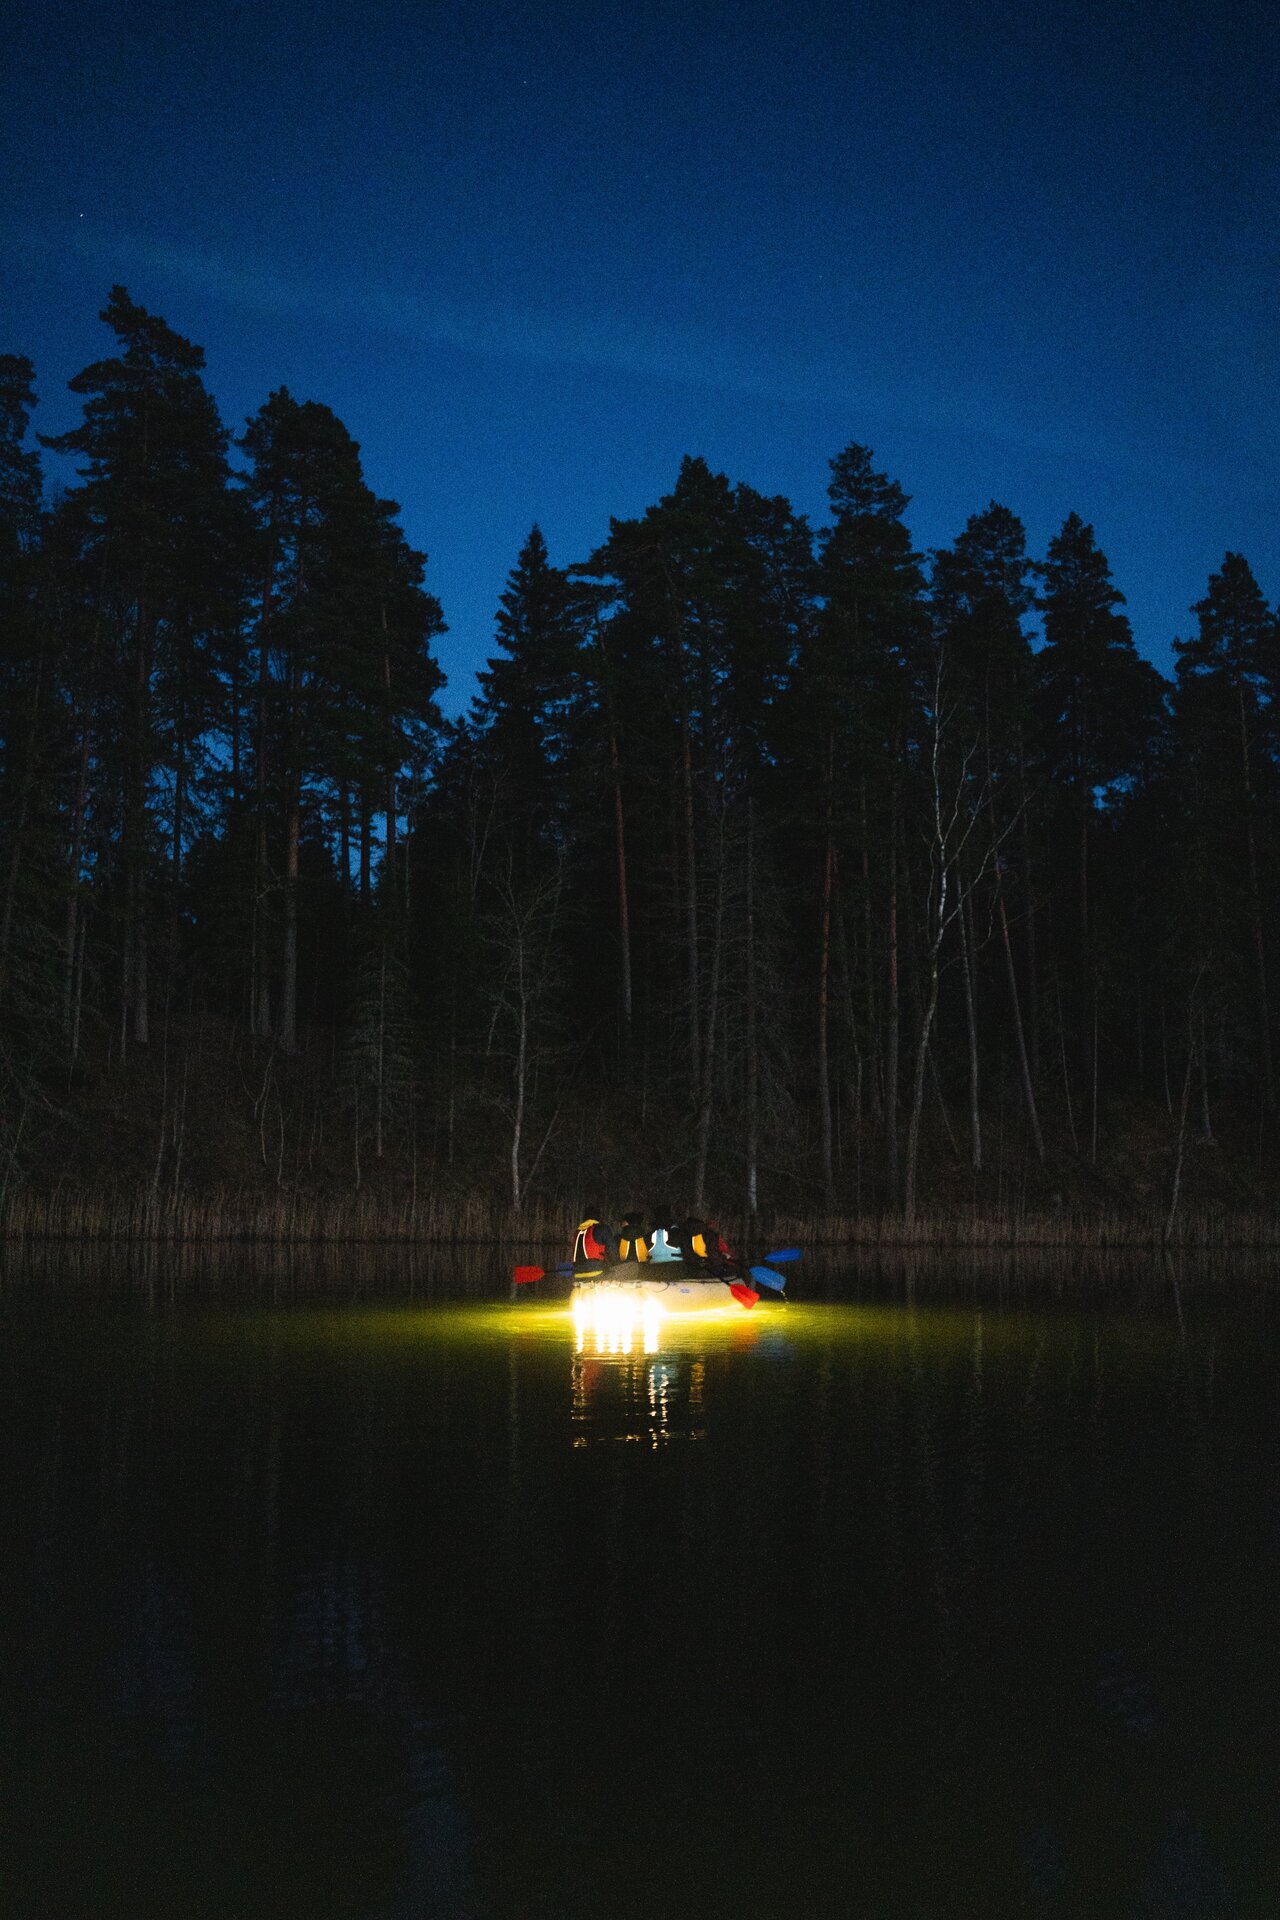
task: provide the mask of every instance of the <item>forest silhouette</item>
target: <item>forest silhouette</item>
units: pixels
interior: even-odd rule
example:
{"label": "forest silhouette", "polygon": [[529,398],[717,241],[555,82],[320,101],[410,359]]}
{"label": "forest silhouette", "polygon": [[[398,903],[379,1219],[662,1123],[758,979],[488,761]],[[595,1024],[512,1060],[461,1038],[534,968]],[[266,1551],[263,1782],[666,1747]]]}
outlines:
{"label": "forest silhouette", "polygon": [[856,442],[832,458],[826,524],[686,457],[669,493],[565,569],[532,527],[497,607],[494,650],[465,719],[440,715],[442,608],[390,502],[371,490],[350,432],[326,405],[276,390],[232,440],[204,381],[204,353],[115,287],[102,314],[115,349],[74,378],[81,423],[43,444],[75,459],[75,480],[46,499],[33,427],[35,369],[21,355],[0,356],[0,1188],[4,1207],[86,1205],[95,1194],[140,1195],[155,1220],[193,1196],[258,1195],[275,1208],[375,1192],[395,1218],[483,1221],[583,1202],[620,1207],[677,1188],[699,1212],[916,1220],[971,1211],[1127,1210],[1171,1223],[1181,1195],[1225,1211],[1269,1205],[1276,1178],[1273,995],[1280,746],[1280,626],[1243,555],[1227,552],[1176,640],[1172,682],[1140,654],[1095,530],[1074,511],[1037,557],[1014,510],[991,501],[939,552],[915,551],[904,489]]}

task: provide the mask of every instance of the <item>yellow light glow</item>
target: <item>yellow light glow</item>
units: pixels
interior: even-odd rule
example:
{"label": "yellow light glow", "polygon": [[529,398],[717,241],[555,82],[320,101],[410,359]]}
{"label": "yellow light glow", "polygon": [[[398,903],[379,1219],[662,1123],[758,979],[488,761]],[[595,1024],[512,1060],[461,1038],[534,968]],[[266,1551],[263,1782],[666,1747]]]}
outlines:
{"label": "yellow light glow", "polygon": [[659,1346],[661,1324],[666,1315],[660,1300],[620,1288],[580,1289],[573,1294],[571,1304],[577,1353],[583,1353],[589,1345],[597,1354],[630,1355],[638,1340],[646,1354],[657,1353]]}

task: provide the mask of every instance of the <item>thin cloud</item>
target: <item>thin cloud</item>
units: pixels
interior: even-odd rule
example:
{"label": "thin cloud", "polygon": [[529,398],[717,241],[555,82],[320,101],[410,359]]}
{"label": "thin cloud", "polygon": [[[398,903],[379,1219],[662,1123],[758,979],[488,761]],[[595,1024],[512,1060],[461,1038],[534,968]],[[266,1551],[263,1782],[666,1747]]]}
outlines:
{"label": "thin cloud", "polygon": [[454,303],[446,308],[407,288],[367,281],[317,280],[240,256],[232,260],[216,250],[198,250],[128,235],[114,236],[77,228],[61,234],[24,234],[24,241],[46,252],[71,252],[122,275],[150,275],[231,305],[271,317],[347,322],[376,327],[428,344],[495,357],[536,363],[573,365],[721,389],[757,397],[778,391],[776,382],[762,376],[719,345],[712,349],[695,335],[665,327],[658,336],[642,321],[532,311],[518,312]]}
{"label": "thin cloud", "polygon": [[642,316],[631,318],[435,302],[409,288],[372,280],[316,279],[245,256],[175,245],[134,235],[113,235],[78,224],[60,231],[25,231],[17,237],[42,253],[72,253],[123,279],[144,275],[267,317],[371,326],[423,344],[517,362],[586,368],[777,402],[825,406],[862,421],[920,430],[1072,464],[1083,462],[1167,482],[1174,465],[1184,480],[1218,485],[1223,477],[1206,464],[1140,455],[1094,423],[1045,425],[1018,418],[1006,399],[968,390],[945,369],[921,365],[908,383],[912,391],[859,389],[825,351],[802,370],[778,355],[748,354],[731,343]]}

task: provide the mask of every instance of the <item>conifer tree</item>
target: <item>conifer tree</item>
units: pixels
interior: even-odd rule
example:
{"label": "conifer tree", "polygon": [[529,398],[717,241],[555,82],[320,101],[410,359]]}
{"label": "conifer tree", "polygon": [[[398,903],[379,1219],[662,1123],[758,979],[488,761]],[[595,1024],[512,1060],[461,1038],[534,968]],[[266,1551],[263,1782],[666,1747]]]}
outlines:
{"label": "conifer tree", "polygon": [[[202,378],[204,353],[116,286],[101,315],[119,343],[117,356],[90,365],[69,384],[85,400],[81,425],[44,443],[85,462],[60,516],[75,545],[79,588],[94,627],[99,711],[81,721],[95,741],[84,753],[97,781],[93,810],[114,823],[108,837],[108,863],[118,890],[121,1033],[144,1043],[149,1036],[152,840],[156,827],[155,776],[164,756],[157,704],[158,677],[162,675],[171,708],[170,731],[181,798],[186,757],[204,727],[211,683],[206,656],[211,634],[224,620],[227,477],[227,436]],[[70,887],[78,891],[82,875],[71,872]],[[83,844],[77,820],[71,842]]]}
{"label": "conifer tree", "polygon": [[501,776],[501,814],[510,838],[527,866],[538,843],[556,834],[566,814],[568,763],[573,756],[573,729],[577,719],[585,608],[565,571],[551,565],[542,531],[535,523],[521,550],[500,600],[495,626],[499,651],[478,674],[480,690],[472,705],[472,723],[483,738],[485,756]]}
{"label": "conifer tree", "polygon": [[391,1135],[405,1132],[410,1124],[418,1088],[421,1045],[408,972],[400,946],[386,939],[365,941],[354,968],[342,1053],[343,1086],[356,1131],[356,1159],[359,1166],[362,1141],[368,1140],[376,1160],[383,1159]]}
{"label": "conifer tree", "polygon": [[0,354],[0,634],[0,828],[6,850],[0,882],[0,1005],[4,1002],[21,882],[30,865],[30,845],[35,834],[42,737],[53,692],[45,638],[35,608],[35,546],[40,519],[41,487],[38,454],[24,444],[34,403],[34,367],[25,357]]}
{"label": "conifer tree", "polygon": [[[1030,702],[1034,684],[1033,656],[1023,622],[1036,602],[1023,524],[1011,511],[993,500],[983,513],[971,516],[953,546],[934,555],[930,592],[936,639],[953,725],[976,750],[990,828],[984,842],[975,834],[967,848],[969,875],[960,867],[955,877],[960,896],[956,918],[967,1035],[971,1165],[980,1172],[983,1162],[977,1001],[981,940],[969,876],[985,865],[991,848],[999,841],[1003,854],[992,862],[994,904],[1009,991],[1010,1013],[1032,1140],[1042,1143],[1037,1097],[1039,1032],[1035,897],[1032,883],[1028,743],[1033,724]],[[1021,850],[1022,909],[1026,935],[1025,995],[1019,986],[1009,931],[1010,848]]]}
{"label": "conifer tree", "polygon": [[1090,917],[1088,840],[1102,796],[1133,777],[1142,765],[1160,723],[1163,690],[1159,674],[1137,652],[1127,617],[1117,610],[1125,603],[1092,530],[1073,512],[1050,543],[1043,572],[1044,647],[1037,660],[1048,768],[1060,791],[1073,795],[1078,837],[1077,894],[1078,925],[1087,939]]}
{"label": "conifer tree", "polygon": [[[1056,792],[1061,841],[1075,840],[1074,908],[1057,916],[1070,973],[1077,979],[1078,1053],[1083,1056],[1089,1095],[1089,1159],[1097,1159],[1100,1069],[1099,994],[1103,932],[1098,926],[1090,872],[1091,842],[1104,811],[1148,764],[1163,714],[1163,684],[1157,671],[1137,653],[1127,616],[1118,611],[1124,601],[1091,527],[1072,512],[1049,545],[1043,575],[1044,647],[1037,660],[1045,767]],[[1062,934],[1074,924],[1075,940]]]}
{"label": "conifer tree", "polygon": [[[898,483],[876,469],[870,448],[851,442],[832,462],[828,494],[834,519],[820,541],[819,586],[824,605],[811,648],[801,662],[800,701],[807,718],[810,760],[818,771],[813,810],[822,817],[819,898],[817,1068],[823,1185],[829,1199],[834,1189],[829,1044],[832,958],[841,844],[850,838],[855,805],[861,854],[866,978],[883,977],[883,1021],[867,1037],[882,1064],[886,1186],[891,1207],[898,1203],[903,871],[906,778],[926,630],[922,567],[903,517],[910,499]],[[884,928],[873,954],[871,928]]]}
{"label": "conifer tree", "polygon": [[[376,499],[363,480],[357,444],[329,408],[315,402],[300,403],[280,388],[249,422],[242,443],[252,462],[246,485],[256,531],[253,563],[257,696],[254,799],[257,821],[255,948],[251,957],[253,1024],[260,1036],[272,1027],[271,923],[263,908],[273,893],[279,900],[279,965],[273,1029],[284,1051],[296,1048],[299,855],[304,813],[328,802],[345,823],[353,799],[358,816],[361,905],[373,904],[373,821],[382,814],[388,900],[396,899],[397,780],[407,759],[420,762],[439,718],[434,697],[443,680],[429,643],[444,628],[438,603],[422,586],[425,558],[408,547],[395,521],[396,504]],[[346,885],[349,859],[345,827],[339,876]]]}
{"label": "conifer tree", "polygon": [[[1240,928],[1253,962],[1256,1031],[1264,1095],[1271,1106],[1275,1093],[1265,904],[1274,894],[1274,862],[1269,858],[1277,798],[1275,662],[1280,643],[1276,621],[1245,558],[1229,551],[1220,570],[1209,578],[1207,595],[1193,607],[1199,630],[1192,639],[1174,642],[1178,688],[1176,706],[1179,735],[1197,775],[1200,830],[1226,873],[1235,872],[1243,883],[1234,896],[1244,902]],[[1225,957],[1236,945],[1229,910],[1217,929],[1216,949]]]}

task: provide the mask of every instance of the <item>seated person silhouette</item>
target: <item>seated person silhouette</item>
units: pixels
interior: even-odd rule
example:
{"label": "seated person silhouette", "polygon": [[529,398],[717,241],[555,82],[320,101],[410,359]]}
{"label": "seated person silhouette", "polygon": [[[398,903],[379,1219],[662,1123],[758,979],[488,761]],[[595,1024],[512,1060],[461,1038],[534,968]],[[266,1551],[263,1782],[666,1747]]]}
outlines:
{"label": "seated person silhouette", "polygon": [[679,1230],[674,1224],[670,1208],[656,1209],[653,1216],[654,1225],[649,1237],[649,1262],[659,1264],[680,1261],[683,1257],[683,1246]]}
{"label": "seated person silhouette", "polygon": [[732,1254],[715,1224],[698,1217],[692,1217],[683,1222],[683,1245],[686,1264],[694,1271],[702,1271],[713,1276],[721,1276],[732,1269]]}
{"label": "seated person silhouette", "polygon": [[612,1263],[616,1258],[616,1241],[609,1227],[593,1216],[589,1216],[580,1223],[575,1240],[572,1265],[578,1272]]}
{"label": "seated person silhouette", "polygon": [[650,1256],[641,1211],[634,1208],[627,1213],[619,1230],[618,1243],[618,1258],[620,1262],[646,1262]]}

